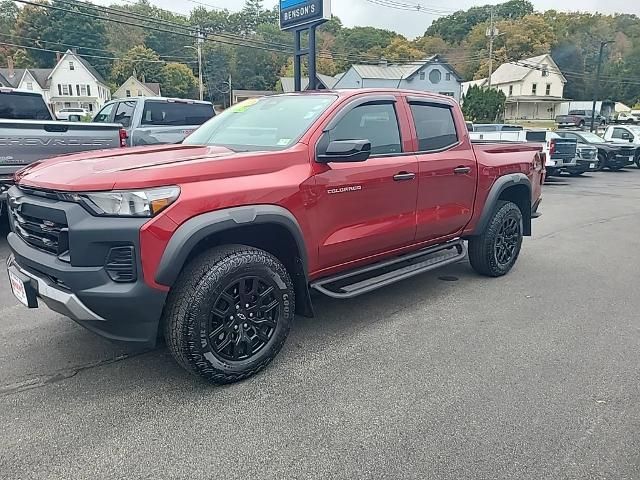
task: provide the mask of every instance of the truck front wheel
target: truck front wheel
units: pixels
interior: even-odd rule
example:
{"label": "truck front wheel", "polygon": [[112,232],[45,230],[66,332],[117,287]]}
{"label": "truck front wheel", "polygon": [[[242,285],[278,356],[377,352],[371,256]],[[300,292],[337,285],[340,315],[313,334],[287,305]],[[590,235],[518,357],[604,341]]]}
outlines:
{"label": "truck front wheel", "polygon": [[507,274],[515,263],[519,255],[523,238],[523,216],[519,208],[515,203],[507,201],[499,201],[485,231],[480,235],[469,239],[469,257],[471,265],[479,274],[492,277],[498,277]]}
{"label": "truck front wheel", "polygon": [[247,246],[236,245],[215,248],[195,258],[186,266],[169,295],[163,318],[164,332],[168,347],[177,362],[187,370],[215,384],[233,383],[249,377],[266,367],[279,352],[289,333],[295,310],[295,296],[293,284],[287,270],[277,259],[267,252]]}

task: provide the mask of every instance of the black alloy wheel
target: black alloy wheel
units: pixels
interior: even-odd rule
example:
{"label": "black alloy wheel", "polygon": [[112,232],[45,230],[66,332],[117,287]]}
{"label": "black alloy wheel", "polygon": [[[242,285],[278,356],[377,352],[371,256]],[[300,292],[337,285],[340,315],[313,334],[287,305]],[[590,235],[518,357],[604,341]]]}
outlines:
{"label": "black alloy wheel", "polygon": [[236,279],[227,285],[215,301],[207,333],[211,350],[215,355],[224,360],[233,362],[246,360],[252,357],[262,350],[270,341],[276,329],[281,308],[281,304],[276,294],[277,286],[274,282],[263,277],[248,276]]}
{"label": "black alloy wheel", "polygon": [[602,171],[607,165],[607,154],[603,152],[598,154],[597,159],[598,160],[596,170],[598,171]]}
{"label": "black alloy wheel", "polygon": [[511,263],[518,248],[521,236],[521,222],[513,216],[505,218],[495,238],[494,247],[494,251],[495,259],[499,266],[504,267]]}

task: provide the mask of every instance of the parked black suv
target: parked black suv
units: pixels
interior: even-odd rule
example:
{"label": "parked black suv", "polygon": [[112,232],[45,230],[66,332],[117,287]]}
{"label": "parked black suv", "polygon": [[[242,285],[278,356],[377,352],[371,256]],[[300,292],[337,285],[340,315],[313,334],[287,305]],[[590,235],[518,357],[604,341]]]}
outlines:
{"label": "parked black suv", "polygon": [[607,141],[601,137],[593,133],[581,131],[557,131],[556,133],[564,138],[575,139],[580,144],[586,144],[597,148],[598,152],[597,156],[598,160],[598,171],[607,168],[614,171],[633,165],[636,147],[633,145],[626,145]]}

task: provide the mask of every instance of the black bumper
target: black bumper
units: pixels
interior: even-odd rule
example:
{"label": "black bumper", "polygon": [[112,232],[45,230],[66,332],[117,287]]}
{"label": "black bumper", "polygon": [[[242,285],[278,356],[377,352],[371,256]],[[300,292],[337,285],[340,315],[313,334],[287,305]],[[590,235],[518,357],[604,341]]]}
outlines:
{"label": "black bumper", "polygon": [[575,166],[566,167],[564,170],[571,173],[583,173],[593,171],[597,171],[598,163],[598,158],[590,159],[584,159],[578,158]]}
{"label": "black bumper", "polygon": [[[24,277],[29,277],[30,288],[34,289],[37,297],[51,309],[68,317],[90,330],[104,337],[114,340],[152,345],[156,342],[159,324],[167,293],[150,287],[143,281],[140,261],[139,234],[144,219],[106,218],[92,217],[81,205],[25,195],[15,187],[9,191],[9,199],[18,197],[24,210],[35,209],[44,217],[50,214],[58,218],[61,213],[68,219],[68,235],[69,249],[66,255],[56,255],[33,246],[16,232],[15,217],[10,213],[9,217],[12,230],[8,237],[11,254],[8,263]],[[118,282],[113,280],[105,264],[112,248],[130,246],[135,253],[133,262],[135,274],[131,282]]]}

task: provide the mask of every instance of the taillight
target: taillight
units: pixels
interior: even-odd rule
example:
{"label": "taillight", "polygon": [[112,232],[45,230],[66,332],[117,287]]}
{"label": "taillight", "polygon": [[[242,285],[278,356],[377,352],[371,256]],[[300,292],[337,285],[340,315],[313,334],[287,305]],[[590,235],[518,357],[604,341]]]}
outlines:
{"label": "taillight", "polygon": [[128,135],[127,131],[123,128],[122,127],[119,131],[120,145],[120,147],[127,147],[127,143]]}
{"label": "taillight", "polygon": [[550,142],[549,149],[550,155],[552,155],[555,153],[556,149],[556,143],[554,139],[553,138]]}

